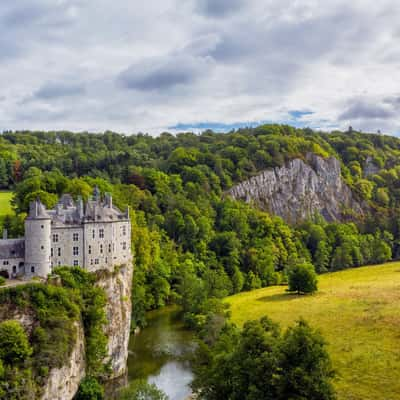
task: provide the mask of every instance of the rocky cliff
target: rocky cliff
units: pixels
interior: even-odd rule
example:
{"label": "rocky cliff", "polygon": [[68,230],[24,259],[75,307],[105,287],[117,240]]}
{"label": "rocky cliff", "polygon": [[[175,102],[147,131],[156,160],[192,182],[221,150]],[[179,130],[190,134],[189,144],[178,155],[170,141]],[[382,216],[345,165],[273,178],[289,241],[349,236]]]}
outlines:
{"label": "rocky cliff", "polygon": [[335,157],[325,158],[312,154],[308,154],[305,161],[301,159],[293,159],[284,166],[265,171],[231,188],[228,193],[231,197],[253,203],[259,207],[281,217],[290,223],[296,223],[319,213],[328,221],[341,220],[348,211],[357,214],[362,214],[362,207],[354,197],[351,190],[342,179],[340,162]]}
{"label": "rocky cliff", "polygon": [[51,369],[45,386],[43,390],[42,400],[57,400],[72,399],[78,389],[80,382],[85,377],[85,347],[84,332],[82,322],[76,324],[76,331],[77,329],[76,340],[74,346],[68,361],[63,367]]}
{"label": "rocky cliff", "polygon": [[[127,366],[128,350],[128,344],[130,332],[131,312],[131,289],[133,269],[132,264],[117,267],[113,270],[101,270],[96,272],[96,285],[104,289],[107,299],[106,310],[107,324],[103,327],[108,339],[107,350],[108,354],[104,362],[110,366],[110,375],[107,377],[111,380],[125,375]],[[62,366],[58,368],[54,367],[49,370],[45,380],[36,383],[36,394],[25,395],[19,398],[23,399],[28,398],[46,400],[72,400],[78,389],[80,381],[85,377],[86,370],[85,341],[85,332],[81,319],[73,321],[74,339],[72,348]],[[34,292],[29,285],[19,285],[17,292],[12,292],[0,306],[0,322],[6,320],[18,320],[31,338],[34,329],[38,326],[37,316],[27,300],[26,304],[21,302],[7,301],[16,298],[16,293],[19,297],[29,299],[29,292]],[[42,288],[50,287],[56,283],[52,282],[42,286]],[[61,281],[57,284],[61,285]]]}
{"label": "rocky cliff", "polygon": [[[104,361],[110,365],[110,380],[123,376],[127,369],[128,347],[130,333],[131,313],[131,289],[133,268],[130,264],[115,268],[114,271],[105,270],[97,271],[98,278],[97,285],[106,291],[107,301],[106,309],[107,323],[104,329],[108,339],[108,356]],[[77,324],[77,339],[69,360],[67,364],[61,368],[51,370],[49,376],[42,400],[72,400],[79,386],[79,383],[85,375],[84,339],[83,328],[81,324]]]}
{"label": "rocky cliff", "polygon": [[113,273],[104,276],[98,280],[98,285],[105,290],[107,297],[107,302],[106,311],[108,323],[104,329],[108,337],[108,357],[106,361],[110,363],[111,371],[110,380],[121,376],[126,373],[128,354],[128,347],[130,332],[132,303],[131,305],[131,289],[133,269],[131,265],[118,267]]}

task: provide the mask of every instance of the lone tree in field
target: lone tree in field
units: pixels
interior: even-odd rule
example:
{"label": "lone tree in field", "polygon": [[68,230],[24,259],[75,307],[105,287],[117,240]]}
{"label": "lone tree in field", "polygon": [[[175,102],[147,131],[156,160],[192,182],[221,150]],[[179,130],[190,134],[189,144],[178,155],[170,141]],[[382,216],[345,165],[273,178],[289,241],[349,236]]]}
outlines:
{"label": "lone tree in field", "polygon": [[289,286],[288,290],[291,292],[297,292],[297,294],[302,294],[313,293],[317,291],[317,275],[313,265],[307,262],[303,262],[295,265],[290,270],[288,276],[288,282]]}

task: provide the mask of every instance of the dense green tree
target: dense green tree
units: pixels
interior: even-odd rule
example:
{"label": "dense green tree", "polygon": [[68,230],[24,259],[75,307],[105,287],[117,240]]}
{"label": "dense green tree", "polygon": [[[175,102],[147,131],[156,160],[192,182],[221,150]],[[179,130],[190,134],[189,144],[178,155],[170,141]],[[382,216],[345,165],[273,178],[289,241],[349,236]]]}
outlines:
{"label": "dense green tree", "polygon": [[313,265],[304,261],[303,263],[298,263],[291,267],[288,274],[288,290],[292,292],[303,293],[313,293],[317,291],[317,276]]}
{"label": "dense green tree", "polygon": [[285,399],[330,400],[336,399],[331,381],[335,374],[330,361],[326,348],[326,344],[320,333],[312,329],[304,320],[300,320],[295,326],[288,329],[285,334],[280,348],[279,363],[279,369],[284,372],[279,375],[277,384],[278,398]]}

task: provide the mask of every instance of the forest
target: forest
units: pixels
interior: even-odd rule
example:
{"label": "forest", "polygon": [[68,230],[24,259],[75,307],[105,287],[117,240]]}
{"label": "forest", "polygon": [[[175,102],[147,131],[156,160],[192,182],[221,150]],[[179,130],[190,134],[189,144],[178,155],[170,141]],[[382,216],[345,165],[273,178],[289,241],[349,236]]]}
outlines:
{"label": "forest", "polygon": [[[87,199],[96,184],[104,192],[111,192],[118,207],[132,209],[132,244],[135,256],[135,274],[133,294],[134,310],[134,326],[145,326],[145,312],[174,302],[183,306],[186,324],[202,332],[215,320],[209,315],[226,312],[219,299],[238,292],[286,282],[291,268],[300,263],[312,264],[318,273],[383,262],[398,258],[400,254],[400,164],[400,140],[394,137],[352,131],[327,133],[281,125],[263,125],[255,128],[240,129],[224,134],[207,131],[197,134],[187,132],[174,135],[166,132],[154,137],[145,134],[125,135],[109,132],[101,134],[60,132],[4,132],[0,137],[0,189],[14,191],[13,206],[17,214],[0,217],[0,226],[8,230],[11,237],[23,234],[23,220],[30,201],[39,196],[48,208],[54,206],[59,195],[67,193]],[[343,178],[366,211],[363,216],[329,223],[318,216],[291,227],[280,218],[228,197],[225,192],[233,185],[266,169],[282,165],[294,158],[305,159],[309,151],[323,157],[334,156],[341,162]]]}

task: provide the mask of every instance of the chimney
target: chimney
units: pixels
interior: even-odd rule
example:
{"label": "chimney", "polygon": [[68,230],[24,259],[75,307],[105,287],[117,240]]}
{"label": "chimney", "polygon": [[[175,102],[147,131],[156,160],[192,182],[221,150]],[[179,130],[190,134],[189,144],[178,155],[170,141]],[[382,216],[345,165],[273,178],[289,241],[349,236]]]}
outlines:
{"label": "chimney", "polygon": [[3,240],[7,240],[8,236],[8,232],[7,229],[4,229],[3,232]]}

